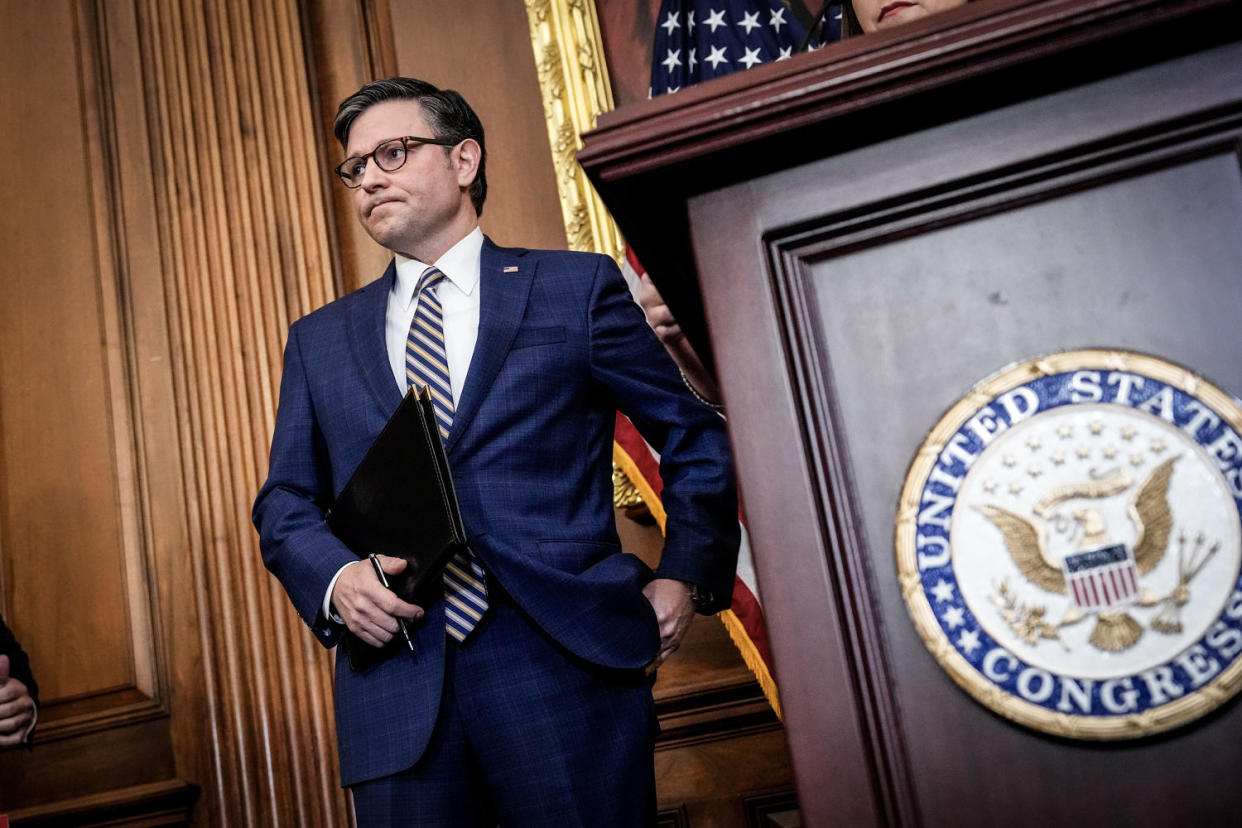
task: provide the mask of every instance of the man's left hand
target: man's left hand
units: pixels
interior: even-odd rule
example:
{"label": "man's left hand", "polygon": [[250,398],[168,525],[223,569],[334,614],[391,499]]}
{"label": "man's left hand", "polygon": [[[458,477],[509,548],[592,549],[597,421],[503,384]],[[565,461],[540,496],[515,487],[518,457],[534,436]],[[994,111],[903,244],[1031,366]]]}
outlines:
{"label": "man's left hand", "polygon": [[655,611],[659,624],[661,641],[659,650],[655,658],[646,668],[647,675],[651,675],[660,666],[677,650],[689,627],[695,613],[695,607],[691,597],[690,587],[685,583],[676,579],[657,578],[645,586],[643,591]]}

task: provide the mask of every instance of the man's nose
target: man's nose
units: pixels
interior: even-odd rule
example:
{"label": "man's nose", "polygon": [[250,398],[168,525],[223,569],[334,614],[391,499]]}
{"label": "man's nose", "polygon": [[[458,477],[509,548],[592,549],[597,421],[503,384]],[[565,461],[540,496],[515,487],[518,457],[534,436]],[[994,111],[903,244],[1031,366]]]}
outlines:
{"label": "man's nose", "polygon": [[386,182],[387,178],[387,174],[379,168],[373,157],[366,157],[364,164],[364,169],[360,181],[363,189],[370,191]]}

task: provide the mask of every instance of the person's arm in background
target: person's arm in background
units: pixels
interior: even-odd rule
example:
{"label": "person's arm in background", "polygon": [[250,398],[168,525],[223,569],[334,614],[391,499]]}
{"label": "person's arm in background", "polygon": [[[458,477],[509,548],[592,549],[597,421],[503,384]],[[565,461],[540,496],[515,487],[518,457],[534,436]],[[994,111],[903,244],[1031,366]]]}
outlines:
{"label": "person's arm in background", "polygon": [[0,748],[9,748],[30,743],[37,718],[37,698],[38,688],[30,668],[28,657],[0,617]]}
{"label": "person's arm in background", "polygon": [[644,272],[640,278],[638,301],[643,310],[649,324],[680,370],[690,390],[704,402],[715,407],[720,402],[719,391],[714,379],[703,364],[648,275]]}

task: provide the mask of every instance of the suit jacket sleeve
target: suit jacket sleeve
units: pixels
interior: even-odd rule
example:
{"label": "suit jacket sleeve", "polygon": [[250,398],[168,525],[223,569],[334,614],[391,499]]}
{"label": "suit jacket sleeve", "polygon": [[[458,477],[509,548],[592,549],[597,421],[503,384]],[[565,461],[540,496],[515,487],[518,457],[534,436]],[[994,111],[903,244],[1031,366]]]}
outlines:
{"label": "suit jacket sleeve", "polygon": [[703,611],[713,613],[730,607],[740,538],[737,495],[723,418],[691,395],[672,360],[644,319],[614,261],[601,256],[591,296],[591,363],[595,378],[611,391],[618,409],[628,416],[646,440],[659,452],[663,505],[666,513],[665,546],[656,575],[697,584],[711,593],[712,601]]}
{"label": "suit jacket sleeve", "polygon": [[332,533],[322,517],[333,496],[330,469],[323,438],[315,416],[299,342],[300,322],[291,327],[286,348],[277,414],[270,457],[269,476],[256,498],[252,516],[258,532],[265,565],[280,580],[301,618],[317,633],[317,639],[326,646],[334,646],[342,629],[322,615],[322,606],[329,583],[342,566],[358,559]]}

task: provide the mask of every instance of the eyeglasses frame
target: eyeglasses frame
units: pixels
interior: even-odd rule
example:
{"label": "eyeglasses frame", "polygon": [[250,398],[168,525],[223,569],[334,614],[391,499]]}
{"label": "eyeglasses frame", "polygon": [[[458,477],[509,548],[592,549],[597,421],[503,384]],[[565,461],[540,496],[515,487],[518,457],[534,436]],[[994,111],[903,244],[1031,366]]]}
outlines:
{"label": "eyeglasses frame", "polygon": [[379,164],[376,154],[380,148],[398,140],[406,142],[407,160],[410,148],[409,143],[424,145],[433,145],[451,147],[456,146],[459,142],[442,139],[426,138],[415,136],[399,136],[382,141],[375,146],[371,152],[362,155],[352,156],[345,159],[333,170],[346,188],[351,189],[358,189],[361,185],[361,174],[358,178],[358,183],[350,185],[346,179],[341,169],[351,162],[361,159],[364,163],[363,176],[365,172],[365,162],[368,158],[377,168],[384,172],[394,172],[400,169],[407,162],[403,160],[401,164],[391,170],[386,170]]}

